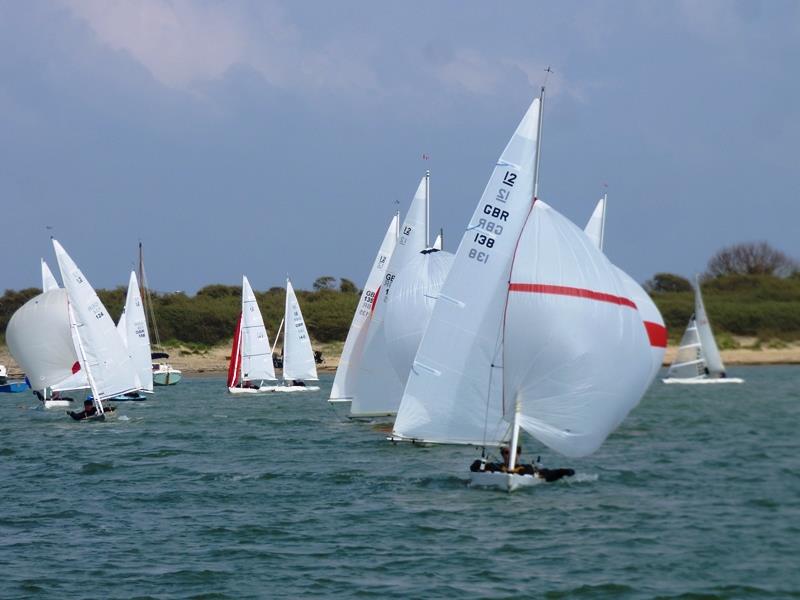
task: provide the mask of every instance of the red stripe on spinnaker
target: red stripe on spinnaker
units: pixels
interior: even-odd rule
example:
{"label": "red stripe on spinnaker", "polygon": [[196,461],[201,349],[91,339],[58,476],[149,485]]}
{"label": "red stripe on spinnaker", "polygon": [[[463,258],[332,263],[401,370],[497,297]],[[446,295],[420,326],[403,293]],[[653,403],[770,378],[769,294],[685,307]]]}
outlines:
{"label": "red stripe on spinnaker", "polygon": [[648,335],[651,346],[665,348],[667,347],[668,339],[668,335],[666,327],[657,323],[647,321],[643,321]]}
{"label": "red stripe on spinnaker", "polygon": [[620,305],[637,309],[636,304],[631,300],[627,298],[581,288],[554,285],[542,284],[509,283],[509,291],[516,292],[537,293],[559,295],[577,297]]}

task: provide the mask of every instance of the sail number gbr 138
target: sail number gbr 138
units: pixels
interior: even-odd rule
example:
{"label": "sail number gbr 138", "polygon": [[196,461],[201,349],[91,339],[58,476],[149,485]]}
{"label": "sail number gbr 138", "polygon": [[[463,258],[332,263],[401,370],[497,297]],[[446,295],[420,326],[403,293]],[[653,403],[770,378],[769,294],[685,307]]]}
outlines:
{"label": "sail number gbr 138", "polygon": [[478,218],[478,223],[471,228],[476,230],[472,241],[474,245],[468,252],[468,257],[483,263],[487,263],[491,255],[490,251],[496,243],[496,236],[502,235],[504,228],[504,223],[508,223],[509,211],[505,210],[505,205],[509,198],[517,176],[515,172],[506,171],[493,202],[484,204],[481,210],[484,216]]}

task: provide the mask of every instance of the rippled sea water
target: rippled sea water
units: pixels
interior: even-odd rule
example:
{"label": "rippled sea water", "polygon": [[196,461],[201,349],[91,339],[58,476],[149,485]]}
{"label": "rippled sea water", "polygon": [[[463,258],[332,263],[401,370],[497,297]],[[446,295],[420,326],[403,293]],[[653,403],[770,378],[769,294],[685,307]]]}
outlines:
{"label": "rippled sea water", "polygon": [[74,423],[59,410],[42,411],[28,395],[0,395],[0,598],[272,598],[315,597],[412,598],[800,598],[800,367],[731,368],[731,375],[746,377],[745,386],[666,386],[657,381],[642,402],[593,457],[565,460],[528,439],[523,444],[527,457],[540,453],[546,466],[571,466],[579,472],[575,478],[510,494],[467,488],[467,465],[479,454],[472,448],[393,446],[374,425],[344,422],[325,402],[332,378],[325,374],[320,393],[242,398],[227,395],[222,378],[189,379],[172,388],[160,388],[149,402],[119,404],[119,418],[105,423]]}

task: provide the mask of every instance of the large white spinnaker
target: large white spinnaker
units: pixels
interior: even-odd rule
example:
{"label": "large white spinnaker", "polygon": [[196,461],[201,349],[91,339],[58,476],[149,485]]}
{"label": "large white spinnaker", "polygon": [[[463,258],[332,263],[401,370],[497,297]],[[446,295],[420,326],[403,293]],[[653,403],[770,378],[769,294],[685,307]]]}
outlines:
{"label": "large white spinnaker", "polygon": [[318,379],[311,343],[299,304],[291,283],[287,277],[285,314],[283,376],[285,383],[294,380],[314,380]]}
{"label": "large white spinnaker", "polygon": [[86,372],[98,412],[103,413],[101,401],[115,396],[142,389],[142,384],[137,374],[132,360],[108,312],[87,279],[61,245],[54,239],[53,244],[65,289],[67,290],[72,323],[75,328],[80,347],[79,356],[80,364]]}
{"label": "large white spinnaker", "polygon": [[429,174],[425,174],[421,180],[401,227],[397,244],[389,262],[372,317],[362,357],[355,378],[354,393],[349,416],[362,417],[393,415],[397,411],[403,388],[403,384],[397,376],[389,359],[383,325],[387,302],[395,276],[417,255],[427,248],[428,189]]}
{"label": "large white spinnaker", "polygon": [[536,151],[540,105],[538,98],[533,101],[498,161],[461,241],[447,279],[440,292],[408,378],[394,427],[394,435],[400,438],[434,442],[482,445],[499,445],[509,438],[509,425],[503,418],[502,393],[502,324],[512,257],[519,236],[533,202],[533,167]]}
{"label": "large white spinnaker", "polygon": [[714,378],[718,377],[725,372],[725,367],[721,358],[706,312],[702,296],[699,278],[695,277],[695,315],[697,330],[702,349],[703,355],[708,368],[710,377]]}
{"label": "large white spinnaker", "polygon": [[390,222],[364,287],[343,348],[330,394],[330,401],[351,401],[354,394],[354,375],[362,358],[366,337],[382,282],[398,238],[399,215],[395,215]]}
{"label": "large white spinnaker", "polygon": [[515,417],[520,426],[541,442],[560,453],[572,457],[585,456],[595,451],[639,401],[653,377],[647,333],[636,305],[627,295],[627,289],[616,268],[585,233],[544,202],[537,200],[520,238],[508,288],[503,357],[504,407],[507,422],[513,422]]}
{"label": "large white spinnaker", "polygon": [[29,300],[12,315],[6,330],[6,342],[12,355],[25,373],[33,390],[44,390],[72,377],[80,368],[78,357],[73,341],[69,316],[67,290],[56,288],[42,293]]}
{"label": "large white spinnaker", "polygon": [[[648,335],[650,343],[651,368],[654,377],[660,371],[668,340],[666,327],[662,315],[650,296],[634,279],[621,269],[615,266],[618,275],[622,280],[629,298],[635,303],[641,316],[643,325]],[[597,204],[584,230],[587,235],[599,250],[603,251],[605,225],[607,206],[607,193]]]}
{"label": "large white spinnaker", "polygon": [[276,379],[272,357],[271,347],[261,312],[258,306],[255,295],[247,277],[243,275],[242,294],[241,347],[241,377],[243,381],[259,381]]}
{"label": "large white spinnaker", "polygon": [[149,392],[153,392],[153,376],[151,358],[152,353],[145,312],[138,281],[135,272],[131,271],[125,305],[117,325],[117,329],[130,356],[141,383],[142,389]]}
{"label": "large white spinnaker", "polygon": [[43,292],[47,292],[59,288],[57,281],[49,267],[43,258],[41,260],[42,284]]}

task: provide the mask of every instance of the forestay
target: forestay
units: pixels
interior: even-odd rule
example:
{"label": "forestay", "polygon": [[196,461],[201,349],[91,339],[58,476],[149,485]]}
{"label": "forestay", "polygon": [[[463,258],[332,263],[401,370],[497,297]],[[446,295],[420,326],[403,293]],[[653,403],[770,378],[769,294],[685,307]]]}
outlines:
{"label": "forestay", "polygon": [[54,247],[65,289],[67,290],[73,322],[81,348],[79,355],[81,366],[85,369],[96,402],[143,388],[133,364],[110,316],[94,290],[81,271],[58,242],[53,240]]}
{"label": "forestay", "polygon": [[579,228],[542,201],[536,201],[520,239],[511,275],[505,324],[504,362],[504,410],[507,421],[511,422],[516,409],[521,427],[547,446],[569,457],[585,456],[595,451],[638,402],[652,379],[648,337],[635,304],[629,297],[617,269]]}
{"label": "forestay", "polygon": [[363,355],[364,347],[373,312],[385,273],[398,239],[399,216],[395,215],[390,222],[364,287],[351,324],[340,358],[330,395],[330,401],[345,400],[351,400],[354,394],[354,374],[357,370]]}
{"label": "forestay", "polygon": [[361,417],[394,414],[397,410],[398,400],[402,395],[403,384],[397,376],[389,359],[383,325],[387,302],[396,275],[417,255],[426,249],[427,209],[427,174],[421,180],[405,218],[401,226],[399,238],[386,271],[370,324],[362,358],[355,374],[354,394],[349,415]]}
{"label": "forestay", "polygon": [[41,259],[42,285],[43,292],[47,292],[59,288],[57,281],[48,266],[44,259]]}
{"label": "forestay", "polygon": [[507,284],[516,241],[531,207],[533,186],[532,173],[535,155],[540,102],[535,99],[500,157],[461,241],[447,279],[441,290],[409,375],[393,431],[397,437],[435,442],[483,445],[497,445],[508,439],[509,425],[503,418],[501,357],[503,312],[507,295]]}
{"label": "forestay", "polygon": [[287,277],[285,315],[284,352],[283,377],[285,381],[298,380],[317,380],[318,378],[310,339],[294,290]]}
{"label": "forestay", "polygon": [[131,271],[125,305],[117,325],[117,329],[130,356],[141,383],[142,388],[146,391],[153,391],[153,379],[151,357],[151,347],[144,308],[138,281],[135,272]]}

